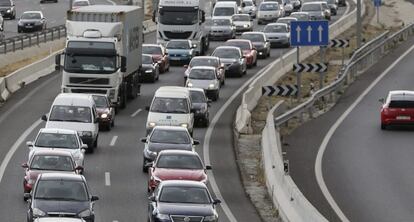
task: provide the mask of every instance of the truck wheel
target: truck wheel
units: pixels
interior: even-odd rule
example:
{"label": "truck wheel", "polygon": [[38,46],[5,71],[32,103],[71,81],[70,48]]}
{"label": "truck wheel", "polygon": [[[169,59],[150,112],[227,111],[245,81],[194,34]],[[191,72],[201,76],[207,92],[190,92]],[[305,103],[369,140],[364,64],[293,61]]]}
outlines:
{"label": "truck wheel", "polygon": [[123,83],[121,92],[120,93],[120,108],[122,109],[126,108],[127,96],[127,87],[125,83]]}

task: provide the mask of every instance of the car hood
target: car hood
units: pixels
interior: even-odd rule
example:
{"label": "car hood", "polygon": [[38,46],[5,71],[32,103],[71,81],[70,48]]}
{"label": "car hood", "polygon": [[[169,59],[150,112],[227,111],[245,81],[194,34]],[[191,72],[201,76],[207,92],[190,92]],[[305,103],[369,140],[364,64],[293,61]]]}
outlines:
{"label": "car hood", "polygon": [[168,49],[168,53],[171,55],[172,54],[189,54],[191,50],[192,49]]}
{"label": "car hood", "polygon": [[273,16],[278,16],[280,13],[280,11],[278,10],[274,11],[258,11],[258,15],[259,17],[262,16],[270,16],[268,15]]}
{"label": "car hood", "polygon": [[257,48],[263,48],[265,44],[262,42],[252,42],[253,45]]}
{"label": "car hood", "polygon": [[264,34],[268,37],[289,37],[289,33],[266,33]]}
{"label": "car hood", "polygon": [[248,21],[234,21],[233,23],[237,26],[250,25],[250,22]]}
{"label": "car hood", "polygon": [[208,89],[209,85],[210,84],[214,84],[216,83],[215,80],[203,80],[193,79],[189,79],[189,83],[190,82],[194,85],[191,87],[197,88]]}
{"label": "car hood", "polygon": [[233,58],[220,58],[221,62],[225,64],[230,64],[238,62],[240,60]]}
{"label": "car hood", "polygon": [[306,11],[309,15],[309,16],[313,17],[311,16],[322,16],[323,14],[323,12],[321,11]]}
{"label": "car hood", "polygon": [[106,113],[107,115],[110,111],[109,108],[96,108],[96,110],[99,115],[102,114]]}
{"label": "car hood", "polygon": [[12,6],[0,6],[0,11],[7,11],[7,10],[12,8]]}
{"label": "car hood", "polygon": [[39,22],[42,20],[38,19],[20,19],[19,22],[24,23],[35,22]]}
{"label": "car hood", "polygon": [[80,131],[94,131],[93,125],[95,124],[91,123],[87,123],[73,122],[69,122],[51,121],[47,121],[45,129],[46,128],[57,128],[73,130]]}
{"label": "car hood", "polygon": [[33,208],[37,208],[41,210],[46,213],[58,212],[61,213],[77,214],[86,209],[89,209],[90,205],[89,201],[67,201],[47,200],[36,200],[36,198],[33,202]]}
{"label": "car hood", "polygon": [[142,68],[146,70],[147,69],[153,69],[154,68],[152,64],[142,64]]}
{"label": "car hood", "polygon": [[149,143],[148,145],[148,149],[153,152],[157,152],[157,153],[163,150],[187,150],[191,151],[193,148],[194,147],[190,144],[176,144],[158,143]]}
{"label": "car hood", "polygon": [[211,204],[192,204],[172,203],[168,203],[158,202],[158,209],[159,213],[164,214],[175,215],[179,215],[200,216],[210,216],[214,214],[214,209]]}
{"label": "car hood", "polygon": [[198,170],[178,169],[157,168],[153,171],[153,175],[164,181],[165,180],[184,180],[201,181],[206,178],[206,176],[204,170]]}
{"label": "car hood", "polygon": [[215,31],[221,31],[226,30],[224,31],[231,30],[231,27],[229,26],[212,26],[211,25],[210,30]]}

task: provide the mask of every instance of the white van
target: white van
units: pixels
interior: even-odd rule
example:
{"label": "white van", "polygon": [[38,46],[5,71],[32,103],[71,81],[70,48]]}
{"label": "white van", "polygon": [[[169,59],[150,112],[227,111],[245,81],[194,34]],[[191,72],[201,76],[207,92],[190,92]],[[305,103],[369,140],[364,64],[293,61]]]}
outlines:
{"label": "white van", "polygon": [[216,3],[213,10],[212,19],[223,19],[221,18],[231,19],[232,15],[237,14],[238,14],[239,10],[239,8],[236,2],[234,1],[221,1]]}
{"label": "white van", "polygon": [[149,111],[146,124],[147,134],[149,134],[155,126],[181,126],[187,128],[191,136],[193,133],[194,115],[191,108],[192,104],[189,91],[186,87],[170,86],[163,86],[156,91],[152,101],[151,106],[145,108]]}
{"label": "white van", "polygon": [[48,116],[44,115],[42,116],[42,120],[46,121],[46,128],[55,128],[76,130],[84,143],[88,145],[88,151],[93,153],[93,149],[97,147],[99,126],[95,103],[91,94],[66,93],[60,93],[55,99],[52,105]]}

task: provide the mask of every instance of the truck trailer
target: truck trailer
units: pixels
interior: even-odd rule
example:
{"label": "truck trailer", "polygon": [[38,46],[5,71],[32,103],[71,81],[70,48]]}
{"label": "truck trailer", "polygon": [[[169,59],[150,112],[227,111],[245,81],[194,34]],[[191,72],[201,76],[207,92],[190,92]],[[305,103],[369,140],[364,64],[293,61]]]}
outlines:
{"label": "truck trailer", "polygon": [[117,109],[126,107],[127,98],[135,98],[140,92],[139,74],[142,66],[141,58],[142,54],[143,28],[143,9],[137,6],[105,5],[93,5],[79,8],[68,11],[66,24],[67,32],[66,48],[62,54],[56,56],[56,70],[61,70],[61,58],[63,58],[63,65],[61,90],[65,93],[91,93],[106,94],[110,98],[111,102]]}

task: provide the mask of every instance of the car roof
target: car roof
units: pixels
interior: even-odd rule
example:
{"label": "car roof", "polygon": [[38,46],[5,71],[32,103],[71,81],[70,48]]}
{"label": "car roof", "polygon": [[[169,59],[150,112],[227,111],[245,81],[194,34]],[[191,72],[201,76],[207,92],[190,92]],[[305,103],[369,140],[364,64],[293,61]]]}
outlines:
{"label": "car roof", "polygon": [[173,186],[178,187],[176,186],[185,187],[194,187],[203,188],[207,189],[207,186],[202,182],[197,181],[181,180],[166,180],[168,181],[163,181],[159,184],[163,186]]}
{"label": "car roof", "polygon": [[192,58],[195,59],[214,59],[218,60],[221,58],[214,56],[196,56]]}
{"label": "car roof", "polygon": [[187,131],[187,129],[183,127],[179,126],[155,126],[153,129],[153,130],[158,129],[163,130],[167,130],[182,131]]}
{"label": "car roof", "polygon": [[218,7],[225,6],[227,7],[236,5],[237,7],[237,3],[234,1],[220,1],[216,2],[216,3],[214,8]]}
{"label": "car roof", "polygon": [[299,12],[292,12],[291,15],[296,14],[304,14],[309,15],[309,13],[307,12],[297,11]]}
{"label": "car roof", "polygon": [[40,180],[63,180],[80,181],[84,181],[84,177],[82,175],[74,174],[56,173],[48,173],[44,174],[41,174]]}
{"label": "car roof", "polygon": [[391,100],[414,100],[414,91],[404,90],[394,90],[389,92]]}
{"label": "car roof", "polygon": [[243,35],[256,34],[265,35],[263,32],[253,31],[248,31],[250,32],[245,32],[241,34]]}
{"label": "car roof", "polygon": [[247,39],[230,39],[225,42],[246,42],[251,43],[251,41]]}
{"label": "car roof", "polygon": [[51,150],[47,149],[37,149],[33,151],[33,155],[47,155],[64,156],[68,156],[72,157],[72,154],[68,151],[56,149]]}
{"label": "car roof", "polygon": [[278,25],[281,26],[287,26],[285,27],[289,26],[285,23],[280,23],[276,22],[274,23],[270,23],[265,26],[269,26]]}
{"label": "car roof", "polygon": [[297,20],[297,18],[293,17],[289,17],[291,16],[287,17],[282,17],[277,20]]}
{"label": "car roof", "polygon": [[188,97],[189,95],[188,88],[184,87],[174,86],[161,86],[163,87],[159,87],[155,93],[156,98],[157,97],[176,98]]}
{"label": "car roof", "polygon": [[79,218],[74,218],[58,217],[43,217],[41,218],[37,218],[33,221],[36,222],[86,222],[83,219]]}
{"label": "car roof", "polygon": [[61,105],[80,106],[89,106],[95,103],[91,95],[90,94],[72,93],[60,93],[55,99],[53,103],[53,105]]}
{"label": "car roof", "polygon": [[235,46],[227,46],[224,45],[216,47],[216,49],[214,50],[221,49],[231,49],[240,50],[240,48]]}
{"label": "car roof", "polygon": [[187,155],[195,156],[199,156],[196,152],[187,150],[177,150],[174,149],[170,150],[164,150],[160,151],[158,155],[162,155],[164,154],[168,155],[172,154]]}
{"label": "car roof", "polygon": [[26,11],[24,13],[23,11],[23,15],[25,13],[38,13],[42,14],[42,11]]}
{"label": "car roof", "polygon": [[144,46],[158,47],[162,47],[162,45],[158,44],[144,44],[141,46],[146,47]]}
{"label": "car roof", "polygon": [[68,129],[52,128],[41,128],[39,131],[39,133],[48,133],[65,134],[73,134],[77,135],[77,131]]}
{"label": "car roof", "polygon": [[217,69],[215,67],[209,66],[195,66],[194,68],[193,66],[191,70],[204,69],[205,71],[205,69],[214,71]]}

